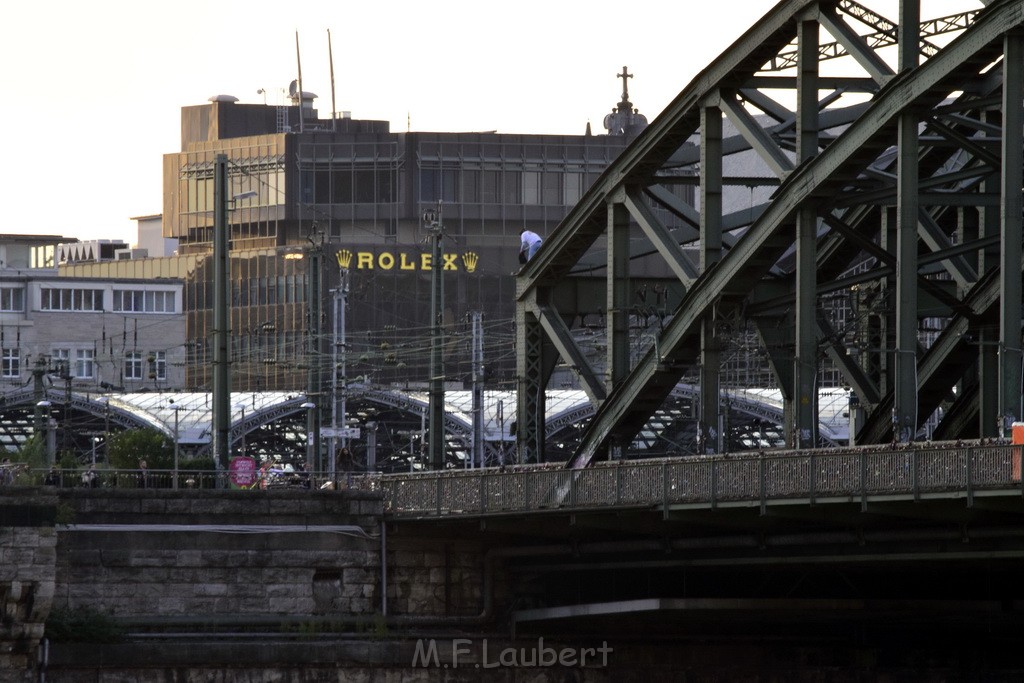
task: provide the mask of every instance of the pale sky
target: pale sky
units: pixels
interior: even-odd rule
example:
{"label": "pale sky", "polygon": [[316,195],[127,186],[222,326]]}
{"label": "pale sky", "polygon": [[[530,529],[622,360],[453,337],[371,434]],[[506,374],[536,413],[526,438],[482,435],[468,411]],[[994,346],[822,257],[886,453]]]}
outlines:
{"label": "pale sky", "polygon": [[[180,107],[202,104],[215,94],[235,95],[244,103],[284,103],[282,92],[297,75],[295,33],[299,34],[303,89],[318,95],[315,105],[325,119],[331,108],[327,31],[331,30],[337,111],[351,111],[353,118],[388,120],[393,131],[496,131],[504,133],[582,134],[589,119],[595,133],[603,133],[602,121],[621,97],[620,69],[628,65],[630,101],[651,121],[706,66],[775,4],[774,0],[719,0],[712,2],[649,0],[522,0],[512,3],[485,3],[462,0],[290,0],[91,0],[57,0],[49,2],[8,2],[0,16],[0,111],[6,159],[0,166],[1,233],[56,234],[87,239],[137,240],[132,217],[161,213],[162,155],[180,150]],[[931,18],[978,7],[978,0],[922,0],[922,17]],[[864,4],[895,20],[898,0],[861,0]]]}

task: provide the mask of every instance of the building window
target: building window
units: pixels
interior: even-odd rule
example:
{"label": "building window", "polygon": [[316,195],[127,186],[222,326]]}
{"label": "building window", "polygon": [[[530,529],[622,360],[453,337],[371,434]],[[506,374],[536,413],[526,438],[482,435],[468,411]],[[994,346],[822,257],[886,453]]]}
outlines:
{"label": "building window", "polygon": [[20,377],[20,355],[17,349],[13,349],[3,348],[0,357],[0,374],[5,378],[16,378]]}
{"label": "building window", "polygon": [[541,200],[540,189],[541,173],[538,171],[523,171],[523,183],[522,190],[523,204],[530,205],[539,205]]}
{"label": "building window", "polygon": [[60,288],[41,288],[41,309],[55,311],[103,311],[103,290]]}
{"label": "building window", "polygon": [[176,309],[176,297],[174,291],[148,291],[126,290],[114,290],[112,310],[116,312],[159,313],[173,313]]}
{"label": "building window", "polygon": [[125,357],[124,376],[126,380],[141,380],[143,377],[143,364],[141,352],[127,352]]}
{"label": "building window", "polygon": [[57,369],[60,377],[65,378],[70,377],[71,350],[66,348],[53,349],[51,354],[52,362]]}
{"label": "building window", "polygon": [[481,178],[481,183],[480,202],[487,204],[495,204],[500,203],[502,199],[501,184],[501,172],[494,170],[483,170]]}
{"label": "building window", "polygon": [[561,178],[559,174],[551,171],[548,171],[542,174],[542,194],[541,199],[543,204],[550,206],[560,205],[561,201]]}
{"label": "building window", "polygon": [[0,289],[0,311],[5,312],[24,312],[24,288],[20,287],[4,287]]}
{"label": "building window", "polygon": [[155,376],[154,378],[159,381],[167,380],[167,368],[166,351],[158,351],[153,354],[153,369]]}
{"label": "building window", "polygon": [[565,205],[573,205],[580,199],[582,192],[583,174],[578,172],[566,172],[563,176],[563,192]]}
{"label": "building window", "polygon": [[94,351],[90,349],[82,349],[76,351],[75,366],[74,377],[81,379],[92,379],[94,375]]}

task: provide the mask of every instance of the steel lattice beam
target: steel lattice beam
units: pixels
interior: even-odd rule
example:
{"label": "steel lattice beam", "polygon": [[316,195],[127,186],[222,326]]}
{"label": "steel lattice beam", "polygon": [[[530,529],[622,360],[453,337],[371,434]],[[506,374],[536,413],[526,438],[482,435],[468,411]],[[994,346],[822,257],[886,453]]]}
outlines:
{"label": "steel lattice beam", "polygon": [[[1024,24],[1024,5],[1010,0],[996,0],[983,10],[919,23],[917,7],[902,3],[904,26],[920,26],[919,31],[901,31],[899,23],[861,12],[856,2],[781,2],[693,81],[596,182],[547,241],[546,248],[519,276],[519,296],[520,412],[537,408],[522,388],[535,393],[544,374],[539,352],[547,347],[542,326],[530,323],[531,300],[544,300],[588,252],[606,243],[621,251],[626,241],[602,239],[610,224],[621,230],[620,206],[626,205],[634,238],[687,292],[641,358],[622,379],[620,358],[607,396],[599,405],[572,463],[581,467],[616,443],[628,443],[683,377],[700,369],[704,395],[718,380],[708,372],[723,335],[759,306],[762,338],[783,346],[770,351],[778,373],[802,366],[799,393],[790,381],[789,401],[813,387],[814,364],[827,354],[842,356],[842,342],[811,299],[803,299],[801,332],[796,337],[771,334],[770,325],[792,327],[795,290],[874,286],[899,295],[872,299],[878,324],[869,352],[891,369],[893,355],[901,356],[899,380],[877,376],[878,369],[842,359],[836,364],[860,392],[870,416],[861,436],[875,442],[894,436],[888,413],[896,406],[910,434],[955,391],[993,373],[963,345],[1000,320],[1000,415],[1020,415],[1020,305],[993,312],[993,291],[1020,289],[1019,246],[999,261],[992,258],[994,229],[1004,244],[1019,245],[1021,167],[1020,27]],[[839,89],[820,98],[797,97],[797,109],[787,114],[780,98],[759,92],[767,86],[796,87],[801,78],[764,78],[764,64],[779,66],[801,32],[812,35],[815,23],[837,39],[868,78],[856,80],[859,89],[874,90],[871,103],[845,106]],[[759,156],[763,174],[783,178],[770,201],[745,215],[716,205],[716,193],[730,187],[722,160],[746,150]],[[701,186],[700,213],[681,208],[663,183],[688,170]],[[962,34],[918,65],[920,38],[955,30]],[[889,66],[877,51],[897,38],[916,47],[900,54],[901,70]],[[934,343],[921,337],[924,319],[935,318],[952,331]],[[887,40],[866,39],[846,23],[844,15],[877,27]],[[642,201],[680,217],[685,230],[672,230]],[[800,223],[805,276],[796,278],[796,224]],[[692,246],[701,257],[697,271],[671,241]],[[723,110],[739,134],[717,136]],[[841,85],[822,78],[805,93]],[[609,280],[610,305],[625,298]],[[549,314],[571,321],[576,311],[560,309]],[[976,222],[982,232],[972,237],[963,228]],[[819,47],[799,54],[829,58]],[[768,116],[752,116],[747,106],[755,106]],[[801,413],[799,423],[813,425],[813,417]],[[849,126],[833,124],[846,113]]]}

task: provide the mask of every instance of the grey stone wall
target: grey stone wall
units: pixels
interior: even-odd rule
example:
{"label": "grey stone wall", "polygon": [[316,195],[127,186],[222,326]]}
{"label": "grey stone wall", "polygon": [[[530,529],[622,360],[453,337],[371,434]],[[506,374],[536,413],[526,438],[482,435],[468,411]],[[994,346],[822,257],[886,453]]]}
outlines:
{"label": "grey stone wall", "polygon": [[26,680],[35,661],[46,618],[50,611],[55,589],[55,552],[57,538],[53,525],[57,507],[57,497],[51,493],[26,488],[2,487],[0,491],[0,680]]}
{"label": "grey stone wall", "polygon": [[[131,631],[160,625],[188,631],[260,626],[296,636],[326,630],[367,638],[389,639],[418,624],[470,628],[471,633],[484,623],[485,593],[494,594],[493,568],[487,565],[485,549],[462,539],[428,540],[413,532],[386,534],[387,590],[382,593],[382,503],[378,494],[357,492],[282,491],[278,492],[73,489],[55,491],[25,488],[0,488],[0,604],[4,609],[0,643],[0,680],[33,680],[46,618],[55,609],[99,611],[116,617]],[[51,655],[75,647],[59,643],[50,648]],[[101,649],[109,654],[119,646],[104,645]],[[226,667],[246,666],[245,659]]]}
{"label": "grey stone wall", "polygon": [[160,620],[230,621],[253,617],[281,617],[302,618],[333,615],[368,615],[380,610],[380,500],[363,494],[306,492],[76,491],[66,494],[75,511],[73,523],[61,530],[57,556],[57,605],[70,608],[93,608],[125,619]]}
{"label": "grey stone wall", "polygon": [[[389,614],[456,616],[474,616],[480,614],[483,606],[484,578],[489,569],[485,565],[485,554],[482,548],[455,540],[444,543],[417,542],[414,538],[392,536],[389,549],[388,590]],[[493,591],[493,585],[486,588]]]}

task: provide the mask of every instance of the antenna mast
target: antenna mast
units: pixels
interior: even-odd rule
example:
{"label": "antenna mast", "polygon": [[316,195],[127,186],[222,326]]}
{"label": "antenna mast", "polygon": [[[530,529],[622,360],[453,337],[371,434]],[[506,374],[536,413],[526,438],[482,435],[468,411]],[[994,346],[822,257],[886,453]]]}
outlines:
{"label": "antenna mast", "polygon": [[335,82],[333,62],[333,57],[331,39],[330,29],[327,29],[329,60],[330,71],[331,93],[332,132],[337,132],[337,121],[335,95]]}
{"label": "antenna mast", "polygon": [[296,47],[297,68],[298,70],[297,85],[299,124],[299,133],[303,132],[304,126],[303,97],[303,91],[301,69],[301,60],[299,48],[299,39],[297,29],[295,33]]}

